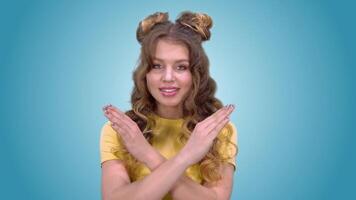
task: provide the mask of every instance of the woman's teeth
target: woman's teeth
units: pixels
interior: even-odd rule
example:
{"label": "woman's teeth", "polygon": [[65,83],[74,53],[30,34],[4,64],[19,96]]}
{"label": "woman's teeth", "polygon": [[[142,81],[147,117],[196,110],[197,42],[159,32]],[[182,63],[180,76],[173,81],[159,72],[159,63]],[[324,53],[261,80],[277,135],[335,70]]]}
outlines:
{"label": "woman's teeth", "polygon": [[179,90],[177,89],[160,89],[161,91],[166,92],[173,92]]}
{"label": "woman's teeth", "polygon": [[174,96],[176,95],[178,90],[180,89],[178,88],[170,88],[168,89],[164,88],[160,88],[160,91],[163,96],[169,97]]}

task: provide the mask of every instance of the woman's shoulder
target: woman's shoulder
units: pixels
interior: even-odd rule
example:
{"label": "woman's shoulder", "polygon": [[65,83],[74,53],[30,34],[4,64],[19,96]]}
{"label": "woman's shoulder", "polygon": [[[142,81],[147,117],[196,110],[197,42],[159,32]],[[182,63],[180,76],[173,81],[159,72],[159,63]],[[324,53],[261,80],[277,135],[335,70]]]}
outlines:
{"label": "woman's shoulder", "polygon": [[107,121],[102,125],[101,132],[101,137],[112,137],[117,138],[117,134],[115,130],[113,129],[111,125],[113,124],[109,121]]}
{"label": "woman's shoulder", "polygon": [[109,120],[102,125],[100,137],[100,142],[101,146],[109,146],[113,145],[122,147],[123,142],[120,136],[111,126],[112,123]]}

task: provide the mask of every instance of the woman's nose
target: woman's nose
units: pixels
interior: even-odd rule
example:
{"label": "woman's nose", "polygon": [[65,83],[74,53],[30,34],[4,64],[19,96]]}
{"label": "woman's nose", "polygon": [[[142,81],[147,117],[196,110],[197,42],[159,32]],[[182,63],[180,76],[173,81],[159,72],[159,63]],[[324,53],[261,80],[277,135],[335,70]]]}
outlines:
{"label": "woman's nose", "polygon": [[174,73],[172,69],[170,68],[166,68],[166,70],[164,70],[163,76],[162,80],[166,82],[169,82],[174,81]]}

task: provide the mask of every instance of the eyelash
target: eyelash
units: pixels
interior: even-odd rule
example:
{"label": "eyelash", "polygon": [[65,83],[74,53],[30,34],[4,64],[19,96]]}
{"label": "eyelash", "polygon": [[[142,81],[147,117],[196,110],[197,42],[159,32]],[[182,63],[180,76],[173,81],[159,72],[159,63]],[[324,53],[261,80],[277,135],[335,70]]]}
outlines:
{"label": "eyelash", "polygon": [[[181,65],[177,66],[178,71],[179,70],[183,70],[181,71],[186,70],[189,68],[185,65]],[[154,64],[152,67],[152,69],[161,69],[162,66],[159,64]]]}
{"label": "eyelash", "polygon": [[152,69],[157,69],[156,65],[157,66],[162,67],[158,64],[153,64]]}
{"label": "eyelash", "polygon": [[181,70],[186,70],[188,67],[184,65],[179,65],[178,68],[184,68]]}

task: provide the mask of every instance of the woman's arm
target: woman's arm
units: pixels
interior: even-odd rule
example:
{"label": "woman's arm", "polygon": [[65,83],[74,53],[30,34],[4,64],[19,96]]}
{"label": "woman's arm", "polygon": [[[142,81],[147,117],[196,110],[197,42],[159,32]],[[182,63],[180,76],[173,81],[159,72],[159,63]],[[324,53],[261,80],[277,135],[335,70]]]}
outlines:
{"label": "woman's arm", "polygon": [[[197,124],[188,141],[182,150],[174,157],[164,162],[164,161],[149,175],[142,180],[116,188],[112,193],[113,196],[121,197],[125,197],[128,195],[133,195],[137,198],[154,199],[161,198],[174,186],[178,192],[180,199],[184,191],[189,192],[187,186],[178,185],[173,185],[178,181],[187,167],[200,161],[206,154],[210,148],[213,140],[221,130],[229,121],[228,117],[235,107],[229,106],[221,109],[203,121]],[[148,156],[144,149],[147,149],[147,142],[142,136],[136,124],[130,119],[116,108],[110,107],[109,109],[105,109],[105,114],[109,120],[113,122],[112,127],[123,139],[126,147],[131,154],[139,160],[150,166],[150,162],[147,161]],[[217,198],[218,197],[215,191],[207,189],[195,183],[194,188],[200,188],[202,196],[213,198]],[[186,183],[188,179],[183,179],[182,182]],[[146,196],[150,194],[152,196]]]}
{"label": "woman's arm", "polygon": [[195,182],[186,176],[182,176],[175,186],[172,188],[171,193],[174,199],[180,200],[193,199],[209,199],[226,200],[230,199],[231,191],[232,191],[233,179],[234,168],[231,164],[223,165],[220,172],[222,176],[222,179],[213,184],[209,183],[205,183],[201,185]]}
{"label": "woman's arm", "polygon": [[[180,200],[180,199],[184,200],[189,199],[217,199],[221,200],[225,199],[229,199],[232,190],[233,180],[234,167],[229,164],[224,164],[220,170],[220,174],[222,175],[222,179],[216,182],[215,184],[205,183],[201,185],[197,183],[188,177],[183,173],[181,176],[173,186],[170,191],[172,195],[173,199]],[[150,170],[153,170],[166,161],[164,157],[157,152],[151,152],[154,153],[150,156],[151,160],[148,161]]]}
{"label": "woman's arm", "polygon": [[126,172],[124,168],[123,169],[123,164],[119,161],[115,162],[117,163],[108,161],[103,163],[102,169],[103,171],[103,199],[140,199],[151,200],[162,199],[169,191],[181,176],[189,165],[191,165],[187,161],[183,154],[176,154],[178,155],[170,159],[163,163],[159,166],[150,174],[141,180],[130,183]]}
{"label": "woman's arm", "polygon": [[102,199],[161,199],[164,195],[170,191],[173,198],[176,199],[222,199],[229,199],[232,187],[233,167],[230,165],[224,165],[220,172],[223,178],[215,184],[204,183],[204,186],[200,185],[184,175],[184,172],[188,165],[181,162],[177,162],[176,158],[169,160],[165,160],[164,157],[157,154],[156,160],[151,160],[153,165],[156,169],[142,180],[131,183],[122,161],[118,160],[110,160],[103,163],[102,168]]}
{"label": "woman's arm", "polygon": [[112,193],[119,188],[124,186],[130,184],[130,179],[128,174],[122,161],[117,159],[112,159],[114,160],[108,160],[103,162],[101,168],[102,173],[101,176],[101,195],[103,200],[107,200],[112,199]]}

